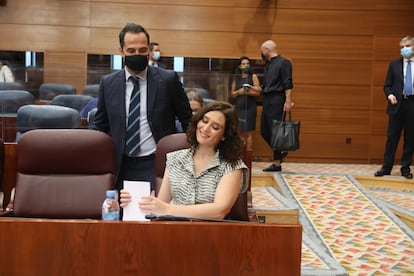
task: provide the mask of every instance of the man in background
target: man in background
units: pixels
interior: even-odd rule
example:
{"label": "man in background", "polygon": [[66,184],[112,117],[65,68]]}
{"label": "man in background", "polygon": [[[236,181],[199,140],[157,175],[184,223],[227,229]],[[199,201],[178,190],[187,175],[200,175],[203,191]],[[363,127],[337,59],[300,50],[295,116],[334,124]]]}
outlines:
{"label": "man in background", "polygon": [[410,170],[410,167],[414,151],[414,100],[413,89],[414,69],[413,71],[414,55],[413,51],[414,45],[414,37],[406,36],[400,41],[400,45],[402,58],[397,59],[390,62],[387,73],[384,85],[384,91],[388,104],[387,108],[388,118],[388,126],[383,165],[374,175],[377,177],[390,174],[393,167],[395,155],[402,131],[404,127],[404,139],[403,152],[401,160],[401,175],[408,179],[412,179],[413,175]]}
{"label": "man in background", "polygon": [[149,65],[165,69],[166,67],[164,63],[159,62],[161,55],[160,45],[156,42],[151,42],[150,45],[151,52],[150,56]]}
{"label": "man in background", "polygon": [[[263,101],[263,108],[261,118],[261,134],[265,141],[271,146],[272,130],[273,120],[282,120],[283,111],[288,112],[290,111],[293,105],[291,98],[292,88],[293,88],[292,71],[292,65],[290,61],[278,54],[276,43],[271,40],[267,40],[261,46],[261,52],[262,58],[267,62],[264,71],[262,87]],[[287,156],[287,152],[273,151],[273,163],[262,171],[268,172],[281,171],[283,158]]]}

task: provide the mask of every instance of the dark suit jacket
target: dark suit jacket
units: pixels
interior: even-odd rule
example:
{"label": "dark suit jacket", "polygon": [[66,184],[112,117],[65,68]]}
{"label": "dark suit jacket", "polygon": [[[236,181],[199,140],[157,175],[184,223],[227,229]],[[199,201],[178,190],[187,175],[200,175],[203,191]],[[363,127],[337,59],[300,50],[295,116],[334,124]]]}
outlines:
{"label": "dark suit jacket", "polygon": [[[384,92],[388,102],[387,111],[388,115],[393,115],[397,113],[403,100],[403,89],[404,85],[403,72],[403,58],[399,58],[390,62],[387,73],[384,85]],[[391,93],[396,96],[398,103],[394,105],[388,101],[388,97]]]}
{"label": "dark suit jacket", "polygon": [[[155,67],[148,66],[147,79],[147,115],[151,131],[156,142],[161,138],[169,134],[176,133],[175,119],[178,118],[182,124],[183,128],[186,130],[192,116],[192,112],[181,82],[179,80],[176,72]],[[118,175],[122,162],[125,143],[126,129],[126,122],[125,93],[126,88],[125,71],[123,70],[104,76],[101,80],[99,91],[98,109],[96,113],[94,123],[91,128],[105,132],[111,135],[114,141],[116,147],[117,165],[116,177]]]}

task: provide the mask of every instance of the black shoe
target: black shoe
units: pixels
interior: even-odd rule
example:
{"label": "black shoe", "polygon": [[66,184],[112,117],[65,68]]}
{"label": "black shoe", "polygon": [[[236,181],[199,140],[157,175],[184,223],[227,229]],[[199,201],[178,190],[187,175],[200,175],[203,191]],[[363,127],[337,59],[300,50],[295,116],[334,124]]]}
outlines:
{"label": "black shoe", "polygon": [[282,167],[280,166],[276,166],[274,163],[268,167],[262,170],[265,172],[270,172],[281,171],[282,169]]}
{"label": "black shoe", "polygon": [[410,168],[408,167],[402,167],[400,171],[401,171],[401,175],[407,179],[413,179],[413,175],[410,171]]}
{"label": "black shoe", "polygon": [[374,176],[379,177],[386,175],[390,175],[390,171],[384,170],[386,169],[381,168],[381,169],[376,172],[375,172]]}

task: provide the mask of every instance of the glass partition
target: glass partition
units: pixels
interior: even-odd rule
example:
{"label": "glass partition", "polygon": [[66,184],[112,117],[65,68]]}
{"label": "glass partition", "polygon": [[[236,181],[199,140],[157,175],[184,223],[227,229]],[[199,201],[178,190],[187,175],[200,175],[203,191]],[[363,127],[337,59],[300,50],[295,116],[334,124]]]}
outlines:
{"label": "glass partition", "polygon": [[[0,53],[0,60],[9,65],[14,75],[15,82],[22,85],[23,89],[31,93],[36,104],[51,104],[51,101],[47,102],[42,102],[39,98],[39,88],[44,82],[45,76],[49,79],[56,79],[56,82],[66,83],[73,86],[78,86],[77,94],[82,94],[79,88],[91,84],[98,84],[102,76],[117,71],[121,70],[123,66],[121,57],[117,55],[106,55],[88,54],[86,70],[80,72],[74,69],[62,68],[44,68],[44,54],[40,52],[32,52],[4,51]],[[213,100],[232,101],[230,94],[232,80],[240,73],[238,69],[239,59],[178,57],[162,57],[159,61],[165,64],[167,69],[175,70],[177,73],[186,91],[194,88],[201,93],[206,103]],[[16,140],[17,123],[17,112],[8,112],[9,105],[4,101],[0,99],[0,135],[4,142],[13,142]],[[260,82],[262,79],[264,64],[262,60],[251,60],[251,66],[253,73],[258,75]],[[87,127],[87,123],[82,119],[81,127]],[[257,97],[256,101],[260,106],[261,102],[261,97]],[[78,81],[81,74],[86,81]],[[0,90],[4,90],[4,84],[0,82]]]}

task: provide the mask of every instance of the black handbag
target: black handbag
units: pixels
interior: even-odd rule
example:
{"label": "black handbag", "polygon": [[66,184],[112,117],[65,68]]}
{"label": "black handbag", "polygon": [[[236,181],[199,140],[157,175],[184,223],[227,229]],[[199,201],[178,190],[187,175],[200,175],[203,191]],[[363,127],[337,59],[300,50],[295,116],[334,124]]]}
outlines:
{"label": "black handbag", "polygon": [[289,151],[293,151],[298,150],[300,146],[299,142],[300,120],[292,121],[291,114],[289,110],[289,119],[287,122],[285,119],[285,112],[283,112],[282,121],[274,120],[272,127],[272,133],[271,146],[274,151],[282,151],[280,152]]}

